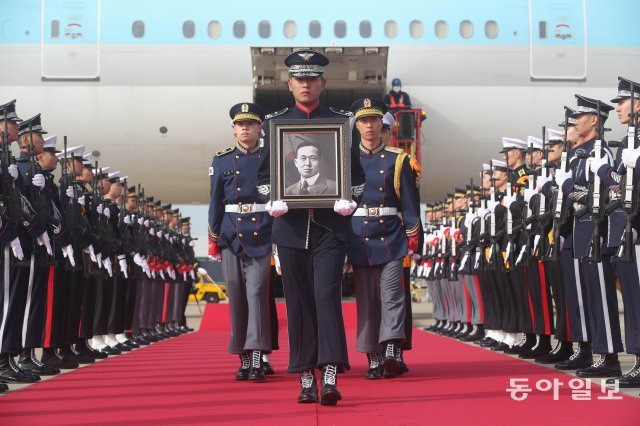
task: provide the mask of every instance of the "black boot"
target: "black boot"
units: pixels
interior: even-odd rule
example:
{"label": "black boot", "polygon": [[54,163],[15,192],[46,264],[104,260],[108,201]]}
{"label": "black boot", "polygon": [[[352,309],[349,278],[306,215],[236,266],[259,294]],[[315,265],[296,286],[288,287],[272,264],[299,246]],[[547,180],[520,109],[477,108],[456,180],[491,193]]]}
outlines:
{"label": "black boot", "polygon": [[475,342],[480,340],[484,338],[485,337],[485,333],[484,328],[482,324],[478,324],[477,326],[476,324],[475,330],[467,336],[462,339],[462,341],[471,342]]}
{"label": "black boot", "polygon": [[409,371],[408,367],[404,361],[403,355],[403,351],[402,347],[399,343],[396,347],[395,351],[396,359],[398,363],[399,367],[399,374],[401,375]]}
{"label": "black boot", "polygon": [[241,381],[248,380],[250,368],[251,368],[251,358],[248,351],[246,351],[240,354],[239,353],[240,361],[241,365],[236,374],[236,380]]}
{"label": "black boot", "polygon": [[17,366],[13,358],[7,354],[0,354],[0,383],[34,383],[40,380],[39,376],[25,371]]}
{"label": "black boot", "polygon": [[318,395],[317,384],[313,370],[309,369],[301,372],[299,376],[301,385],[301,390],[298,399],[299,403],[318,403]]}
{"label": "black boot", "polygon": [[496,340],[490,337],[486,337],[481,340],[475,342],[473,343],[477,343],[480,347],[486,348],[490,348],[494,346],[499,344],[500,343]]}
{"label": "black boot", "polygon": [[583,368],[587,368],[593,364],[593,356],[591,350],[591,346],[590,342],[580,342],[575,350],[568,360],[562,362],[558,362],[554,367],[560,370],[575,370]]}
{"label": "black boot", "polygon": [[425,331],[432,331],[435,329],[439,328],[441,321],[439,320],[435,320],[437,321],[433,324],[424,328]]}
{"label": "black boot", "polygon": [[518,349],[516,353],[517,353],[520,358],[525,358],[523,357],[530,355],[531,350],[536,346],[537,340],[537,336],[533,333],[525,333],[524,338],[518,345]]}
{"label": "black boot", "polygon": [[78,363],[81,364],[91,364],[95,363],[95,358],[91,356],[92,355],[86,353],[82,353],[75,348],[76,345],[72,346],[70,346],[70,348],[71,352],[75,355]]}
{"label": "black boot", "polygon": [[78,356],[72,351],[71,346],[72,345],[66,345],[62,347],[61,347],[59,351],[58,352],[58,356],[64,361],[65,361],[76,364],[80,364],[80,360]]}
{"label": "black boot", "polygon": [[25,371],[29,371],[37,375],[42,376],[50,376],[55,375],[60,373],[59,369],[55,367],[47,365],[38,360],[35,353],[35,349],[24,349],[19,358],[18,362],[18,366]]}
{"label": "black boot", "polygon": [[83,355],[89,356],[94,359],[104,359],[109,356],[105,353],[92,349],[89,345],[86,339],[79,339],[75,346],[75,351]]}
{"label": "black boot", "polygon": [[265,356],[267,355],[263,354],[263,357],[262,366],[265,376],[272,375],[276,374],[272,366]]}
{"label": "black boot", "polygon": [[9,388],[6,384],[2,383],[0,383],[0,393],[6,392]]}
{"label": "black boot", "polygon": [[612,354],[601,354],[598,360],[589,367],[579,369],[575,372],[577,376],[583,378],[606,377],[620,377],[622,374],[617,352]]}
{"label": "black boot", "polygon": [[388,341],[385,345],[384,354],[383,352],[384,360],[383,364],[384,370],[384,378],[395,378],[399,374],[400,370],[400,366],[396,358],[396,348],[400,345],[394,341]]}
{"label": "black boot", "polygon": [[262,350],[253,350],[251,353],[251,367],[249,373],[248,380],[255,381],[265,381],[265,375],[263,370],[262,361]]}
{"label": "black boot", "polygon": [[546,335],[538,335],[537,340],[537,344],[529,350],[524,352],[520,353],[519,357],[523,359],[534,359],[550,352],[551,350],[550,336]]}
{"label": "black boot", "polygon": [[56,348],[44,348],[42,357],[41,361],[46,364],[60,369],[73,369],[78,368],[79,364],[77,362],[73,362],[69,360],[63,360],[57,353]]}
{"label": "black boot", "polygon": [[378,379],[382,378],[383,372],[383,368],[381,364],[380,359],[382,358],[382,354],[376,353],[367,353],[367,356],[369,364],[369,368],[365,374],[365,378],[371,380]]}
{"label": "black boot", "polygon": [[572,343],[564,341],[559,341],[553,351],[547,353],[539,357],[535,358],[535,363],[546,364],[554,364],[565,361],[569,359],[573,352]]}
{"label": "black boot", "polygon": [[333,364],[323,366],[322,382],[321,395],[321,401],[320,401],[322,405],[328,405],[332,406],[337,404],[337,400],[338,401],[342,399],[341,395],[337,388],[337,366]]}
{"label": "black boot", "polygon": [[635,362],[632,368],[626,373],[617,379],[607,379],[606,383],[612,385],[613,385],[615,380],[618,380],[619,386],[621,388],[625,388],[640,387],[640,355],[635,355]]}

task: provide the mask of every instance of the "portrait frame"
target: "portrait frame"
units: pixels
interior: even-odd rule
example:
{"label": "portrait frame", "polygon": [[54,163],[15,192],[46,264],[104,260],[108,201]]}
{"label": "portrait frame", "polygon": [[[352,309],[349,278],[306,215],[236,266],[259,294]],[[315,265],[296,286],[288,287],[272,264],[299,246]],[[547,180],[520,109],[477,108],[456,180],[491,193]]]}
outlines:
{"label": "portrait frame", "polygon": [[[351,199],[351,148],[352,138],[349,118],[289,119],[273,119],[269,121],[271,156],[270,160],[271,172],[271,200],[285,201],[290,209],[303,208],[333,208],[335,201],[341,199]],[[302,180],[307,180],[306,185]]]}

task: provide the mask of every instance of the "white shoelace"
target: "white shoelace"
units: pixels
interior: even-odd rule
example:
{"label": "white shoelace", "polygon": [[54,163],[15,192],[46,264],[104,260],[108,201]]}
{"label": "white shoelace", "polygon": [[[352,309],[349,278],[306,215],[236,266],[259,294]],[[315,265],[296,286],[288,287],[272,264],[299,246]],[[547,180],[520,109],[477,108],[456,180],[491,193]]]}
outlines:
{"label": "white shoelace", "polygon": [[246,353],[242,353],[241,356],[241,368],[244,369],[249,369],[251,364],[251,361],[249,355]]}
{"label": "white shoelace", "polygon": [[376,368],[380,365],[377,352],[372,354],[367,354],[369,359],[369,368]]}
{"label": "white shoelace", "polygon": [[393,344],[387,344],[386,349],[385,357],[395,357],[395,345]]}
{"label": "white shoelace", "polygon": [[313,384],[314,380],[314,376],[311,370],[305,370],[300,374],[300,378],[301,382],[303,388],[311,388]]}
{"label": "white shoelace", "polygon": [[395,348],[395,357],[398,362],[402,361],[402,349],[398,344]]}
{"label": "white shoelace", "polygon": [[593,368],[597,368],[601,366],[605,361],[606,358],[604,354],[600,354],[600,358],[592,365]]}
{"label": "white shoelace", "polygon": [[17,373],[21,373],[21,369],[15,364],[15,359],[14,361],[13,357],[9,357],[9,365],[12,370]]}
{"label": "white shoelace", "polygon": [[334,365],[327,365],[324,370],[323,377],[323,381],[325,384],[334,385],[336,384],[337,367]]}
{"label": "white shoelace", "polygon": [[252,351],[252,367],[257,368],[259,368],[261,365],[261,351],[257,350],[253,350],[255,351]]}
{"label": "white shoelace", "polygon": [[30,358],[33,363],[37,366],[39,367],[43,367],[45,365],[39,360],[38,360],[35,354],[35,349],[31,349],[30,354]]}
{"label": "white shoelace", "polygon": [[574,352],[570,357],[569,359],[572,361],[576,359],[581,353],[581,348],[579,344],[577,348]]}

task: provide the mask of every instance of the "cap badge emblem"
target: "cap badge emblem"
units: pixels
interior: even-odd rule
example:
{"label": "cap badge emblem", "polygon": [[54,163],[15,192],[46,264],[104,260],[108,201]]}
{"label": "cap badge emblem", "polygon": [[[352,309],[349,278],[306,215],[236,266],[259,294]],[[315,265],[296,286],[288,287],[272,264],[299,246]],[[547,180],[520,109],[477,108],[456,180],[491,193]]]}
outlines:
{"label": "cap badge emblem", "polygon": [[371,106],[371,100],[367,98],[365,100],[364,98],[363,104],[365,108],[370,108]]}
{"label": "cap badge emblem", "polygon": [[243,104],[241,107],[241,111],[244,113],[248,112],[249,111],[249,107],[248,104]]}
{"label": "cap badge emblem", "polygon": [[316,54],[312,53],[298,53],[299,56],[306,62],[307,62]]}

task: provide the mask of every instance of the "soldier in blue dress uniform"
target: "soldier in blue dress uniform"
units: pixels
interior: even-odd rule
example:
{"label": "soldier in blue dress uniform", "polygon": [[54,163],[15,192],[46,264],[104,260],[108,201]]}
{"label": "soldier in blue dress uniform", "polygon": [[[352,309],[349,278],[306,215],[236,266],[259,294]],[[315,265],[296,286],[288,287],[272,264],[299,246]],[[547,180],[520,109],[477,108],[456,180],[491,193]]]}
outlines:
{"label": "soldier in blue dress uniform", "polygon": [[397,356],[405,339],[405,318],[406,302],[403,286],[403,261],[408,252],[417,252],[421,231],[419,197],[416,188],[416,175],[410,164],[410,157],[402,149],[386,146],[381,139],[382,119],[387,109],[383,100],[364,98],[354,102],[351,107],[360,136],[360,161],[366,176],[366,183],[362,197],[352,219],[348,247],[348,259],[353,266],[356,294],[358,319],[357,350],[368,355],[369,367],[365,378],[376,379],[384,375],[391,378],[403,372]]}
{"label": "soldier in blue dress uniform", "polygon": [[271,246],[271,231],[272,219],[265,209],[265,196],[258,193],[256,175],[260,158],[259,136],[265,114],[259,106],[251,103],[240,103],[233,106],[230,111],[236,145],[216,153],[209,172],[211,184],[211,199],[209,209],[209,256],[217,261],[221,261],[228,288],[231,314],[231,334],[228,349],[230,353],[240,354],[241,366],[236,375],[237,380],[251,380],[262,381],[265,377],[262,361],[262,355],[271,351],[272,347],[269,314],[269,281]]}
{"label": "soldier in blue dress uniform", "polygon": [[[350,221],[348,217],[356,207],[355,201],[347,200],[336,200],[334,209],[324,208],[288,210],[286,203],[281,200],[274,200],[267,206],[274,218],[272,240],[277,246],[282,272],[283,286],[285,290],[290,348],[290,360],[287,372],[300,374],[301,389],[298,402],[318,402],[317,384],[314,373],[315,368],[322,369],[322,393],[320,403],[333,406],[341,397],[337,387],[337,371],[349,368],[346,340],[341,307],[341,287],[347,239],[350,233]],[[292,119],[337,118],[350,118],[352,113],[320,105],[319,99],[327,81],[322,77],[325,67],[330,61],[322,54],[312,50],[300,50],[292,53],[284,60],[289,69],[288,85],[295,100],[295,106],[270,114],[264,124],[264,138],[258,177],[259,191],[266,195],[270,193],[270,160],[269,119],[274,117]],[[351,169],[352,197],[360,196],[364,183],[364,173],[360,165],[358,143],[354,141],[351,147]]]}

